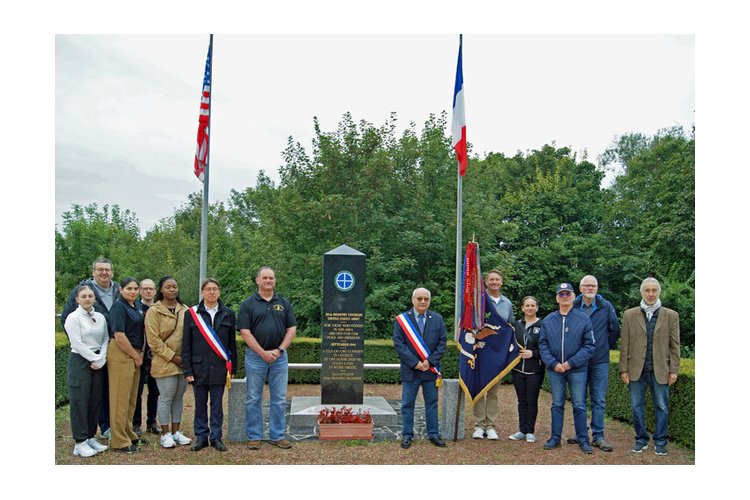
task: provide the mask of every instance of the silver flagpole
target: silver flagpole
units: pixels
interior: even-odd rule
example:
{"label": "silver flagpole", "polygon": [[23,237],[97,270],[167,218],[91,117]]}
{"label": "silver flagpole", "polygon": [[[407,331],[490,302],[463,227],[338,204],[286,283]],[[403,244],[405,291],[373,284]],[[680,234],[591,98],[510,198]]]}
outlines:
{"label": "silver flagpole", "polygon": [[456,248],[455,273],[456,277],[455,288],[454,332],[454,339],[458,342],[460,334],[460,326],[461,304],[462,292],[461,288],[462,254],[462,178],[460,174],[460,165],[457,177],[457,217],[456,240]]}
{"label": "silver flagpole", "polygon": [[[462,244],[463,240],[462,235],[462,177],[460,173],[460,162],[457,162],[457,217],[456,240],[456,271],[455,294],[454,323],[454,339],[457,343],[460,342],[460,322],[462,293],[461,286],[461,278]],[[462,388],[459,385],[454,428],[453,442],[458,440],[459,414],[463,392]],[[459,47],[462,47],[462,34],[459,37]],[[460,372],[458,376],[460,382]]]}
{"label": "silver flagpole", "polygon": [[211,149],[210,144],[213,133],[211,126],[211,122],[213,94],[213,75],[212,71],[213,55],[213,34],[210,34],[210,40],[209,51],[211,54],[209,65],[209,72],[211,80],[211,90],[209,108],[208,127],[209,131],[208,138],[208,149],[206,157],[206,162],[204,170],[203,202],[201,220],[200,258],[199,269],[199,284],[198,288],[200,296],[200,286],[207,275],[207,238],[209,187],[209,170]]}

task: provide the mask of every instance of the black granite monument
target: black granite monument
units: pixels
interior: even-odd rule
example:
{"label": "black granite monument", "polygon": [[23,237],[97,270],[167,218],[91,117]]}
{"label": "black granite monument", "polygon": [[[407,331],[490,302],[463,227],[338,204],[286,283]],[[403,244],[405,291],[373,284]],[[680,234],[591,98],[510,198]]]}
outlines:
{"label": "black granite monument", "polygon": [[364,377],[364,323],[365,301],[365,254],[345,245],[324,254],[323,269],[323,296],[322,337],[321,404],[344,404],[348,405],[363,404]]}

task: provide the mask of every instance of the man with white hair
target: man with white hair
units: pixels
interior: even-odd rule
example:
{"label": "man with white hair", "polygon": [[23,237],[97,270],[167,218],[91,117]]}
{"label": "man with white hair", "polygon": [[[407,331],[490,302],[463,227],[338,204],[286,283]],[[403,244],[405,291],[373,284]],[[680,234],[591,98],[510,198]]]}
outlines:
{"label": "man with white hair", "polygon": [[[591,413],[590,428],[592,440],[592,445],[606,452],[611,452],[614,448],[604,440],[604,420],[609,372],[609,350],[615,346],[620,334],[620,327],[618,318],[613,305],[598,293],[599,286],[597,278],[592,275],[586,275],[581,280],[579,284],[580,295],[574,300],[573,307],[588,316],[593,326],[596,346],[594,354],[589,362],[587,376],[587,395],[591,405]],[[567,439],[568,444],[577,444],[578,440],[573,436]]]}
{"label": "man with white hair", "polygon": [[669,388],[677,381],[680,359],[679,316],[677,312],[662,306],[660,300],[661,286],[656,278],[645,278],[640,287],[642,299],[640,306],[626,310],[623,317],[619,372],[621,379],[629,388],[635,432],[635,442],[630,451],[637,453],[647,449],[650,438],[645,425],[645,399],[646,389],[650,389],[655,411],[655,427],[653,435],[656,455],[666,455]]}
{"label": "man with white hair", "polygon": [[402,399],[401,404],[403,429],[401,447],[407,450],[411,445],[414,435],[414,411],[417,394],[421,386],[425,407],[426,429],[429,441],[437,447],[447,446],[439,434],[438,409],[438,388],[442,381],[440,371],[440,362],[445,352],[447,339],[445,323],[441,315],[429,309],[432,294],[425,288],[416,288],[412,294],[412,309],[397,316],[394,325],[393,340],[395,349],[400,359],[400,374],[402,382]]}

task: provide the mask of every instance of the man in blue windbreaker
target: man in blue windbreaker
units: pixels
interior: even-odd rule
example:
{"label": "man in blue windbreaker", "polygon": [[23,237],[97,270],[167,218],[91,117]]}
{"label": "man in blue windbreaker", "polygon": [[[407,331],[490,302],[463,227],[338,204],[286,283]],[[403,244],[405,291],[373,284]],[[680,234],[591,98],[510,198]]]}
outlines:
{"label": "man in blue windbreaker", "polygon": [[[588,316],[592,323],[596,344],[595,352],[589,362],[587,378],[587,393],[591,406],[591,416],[590,425],[592,445],[606,452],[611,452],[614,448],[604,440],[604,420],[609,372],[609,350],[615,348],[620,334],[620,327],[618,317],[613,305],[598,293],[599,286],[596,277],[592,275],[586,275],[581,280],[579,286],[580,295],[574,301],[573,308],[582,312]],[[568,444],[578,444],[578,439],[574,437],[567,440]]]}
{"label": "man in blue windbreaker", "polygon": [[586,386],[588,364],[595,351],[595,341],[592,323],[585,314],[573,308],[574,292],[572,285],[568,283],[561,283],[556,290],[556,299],[559,309],[545,317],[542,323],[539,341],[540,356],[548,371],[553,400],[551,408],[551,436],[543,448],[549,450],[560,446],[563,426],[566,386],[570,389],[575,431],[579,446],[583,452],[589,454],[593,452],[588,437],[585,390]]}

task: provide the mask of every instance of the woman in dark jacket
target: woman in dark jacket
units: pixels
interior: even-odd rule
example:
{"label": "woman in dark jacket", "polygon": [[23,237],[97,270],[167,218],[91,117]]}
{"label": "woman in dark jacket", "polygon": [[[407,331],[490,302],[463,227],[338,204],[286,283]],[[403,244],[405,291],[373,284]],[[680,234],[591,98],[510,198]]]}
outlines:
{"label": "woman in dark jacket", "polygon": [[[221,440],[222,434],[223,415],[222,400],[225,387],[229,382],[229,376],[236,373],[237,362],[235,313],[220,301],[220,286],[217,280],[208,277],[201,285],[202,299],[198,305],[193,307],[185,314],[182,344],[183,369],[186,380],[193,385],[195,403],[194,432],[196,441],[190,450],[198,451],[209,445],[220,451],[228,450]],[[210,434],[208,412],[206,412],[210,396]]]}
{"label": "woman in dark jacket", "polygon": [[520,440],[525,438],[528,443],[536,442],[534,431],[538,410],[538,397],[544,377],[544,367],[541,360],[538,348],[538,343],[542,320],[537,317],[538,307],[538,300],[532,296],[526,296],[520,304],[525,318],[514,323],[516,339],[519,345],[523,347],[520,352],[522,361],[516,365],[512,372],[512,377],[518,400],[519,431],[508,437],[512,440]]}

